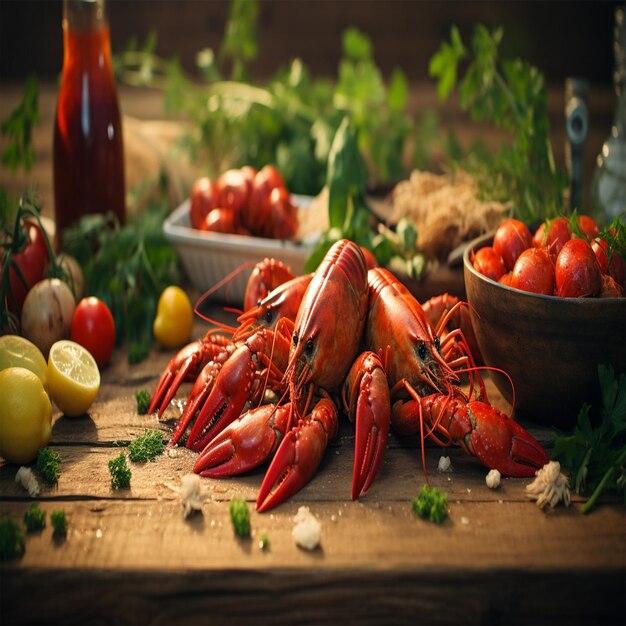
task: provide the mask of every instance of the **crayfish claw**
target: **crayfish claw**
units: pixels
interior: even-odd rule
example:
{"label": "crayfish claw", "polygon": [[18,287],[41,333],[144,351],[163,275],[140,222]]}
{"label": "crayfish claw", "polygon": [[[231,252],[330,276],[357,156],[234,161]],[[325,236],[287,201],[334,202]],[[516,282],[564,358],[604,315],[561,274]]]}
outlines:
{"label": "crayfish claw", "polygon": [[250,410],[228,426],[209,443],[199,456],[194,466],[194,472],[213,478],[232,476],[252,470],[267,460],[280,444],[286,430],[289,408],[286,404],[277,408],[274,404],[268,404]]}
{"label": "crayfish claw", "polygon": [[338,421],[337,408],[330,399],[325,398],[320,401],[309,415],[298,423],[283,439],[268,469],[260,488],[256,503],[256,509],[261,513],[278,505],[296,493],[311,480],[320,464],[329,441],[337,433]]}
{"label": "crayfish claw", "polygon": [[352,499],[354,500],[367,491],[375,478],[383,458],[391,419],[390,396],[387,380],[379,356],[372,352],[365,352],[354,363],[344,385],[343,394],[344,405],[355,425],[355,451],[352,486]]}

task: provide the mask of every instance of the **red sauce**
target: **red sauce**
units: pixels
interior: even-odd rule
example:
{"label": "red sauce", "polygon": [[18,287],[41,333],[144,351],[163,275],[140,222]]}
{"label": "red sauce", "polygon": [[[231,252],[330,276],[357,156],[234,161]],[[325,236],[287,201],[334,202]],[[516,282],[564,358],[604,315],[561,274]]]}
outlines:
{"label": "red sauce", "polygon": [[109,29],[105,23],[89,30],[64,29],[64,63],[54,131],[54,186],[57,245],[60,246],[62,231],[85,214],[113,212],[123,224],[126,216],[123,141],[119,107],[111,63]]}

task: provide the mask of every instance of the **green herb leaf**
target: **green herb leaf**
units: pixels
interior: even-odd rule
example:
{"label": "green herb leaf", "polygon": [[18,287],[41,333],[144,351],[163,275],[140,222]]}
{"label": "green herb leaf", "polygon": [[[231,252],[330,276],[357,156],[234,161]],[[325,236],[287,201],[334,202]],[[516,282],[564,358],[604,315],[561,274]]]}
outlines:
{"label": "green herb leaf", "polygon": [[229,508],[231,520],[234,530],[239,537],[245,538],[250,536],[250,518],[247,503],[245,499],[235,498],[230,501]]}
{"label": "green herb leaf", "polygon": [[428,519],[433,522],[439,524],[444,520],[447,515],[447,510],[448,498],[446,494],[437,488],[424,485],[416,498],[412,500],[412,508],[417,515],[423,518]]}
{"label": "green herb leaf", "polygon": [[112,488],[115,489],[129,488],[132,475],[130,468],[128,467],[125,454],[121,451],[120,455],[108,461],[108,467],[112,478],[111,483]]}
{"label": "green herb leaf", "polygon": [[45,527],[45,518],[46,516],[45,511],[42,510],[37,503],[33,503],[25,512],[23,518],[24,524],[28,532],[34,532],[41,530]]}
{"label": "green herb leaf", "polygon": [[155,430],[146,430],[144,434],[131,442],[128,448],[130,461],[139,462],[154,461],[157,456],[163,453],[165,446],[163,442],[163,432]]}
{"label": "green herb leaf", "polygon": [[0,561],[5,561],[23,555],[25,550],[25,540],[23,532],[16,521],[7,516],[0,517]]}
{"label": "green herb leaf", "polygon": [[150,393],[144,389],[140,389],[135,392],[135,397],[137,405],[137,413],[140,415],[144,415],[148,413],[151,397]]}
{"label": "green herb leaf", "polygon": [[62,510],[56,510],[51,512],[51,524],[53,528],[53,537],[58,539],[66,537],[67,533],[67,520],[65,512]]}
{"label": "green herb leaf", "polygon": [[36,467],[39,472],[46,483],[52,485],[57,483],[60,473],[60,466],[62,458],[60,454],[56,452],[49,447],[47,447],[37,451]]}

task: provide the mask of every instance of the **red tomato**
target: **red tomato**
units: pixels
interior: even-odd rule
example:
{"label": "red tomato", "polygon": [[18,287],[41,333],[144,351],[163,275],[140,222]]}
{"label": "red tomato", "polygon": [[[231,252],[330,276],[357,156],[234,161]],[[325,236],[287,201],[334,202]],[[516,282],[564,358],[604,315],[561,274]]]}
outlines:
{"label": "red tomato", "polygon": [[555,275],[553,264],[549,254],[545,248],[532,248],[532,247],[522,252],[516,262],[512,273],[510,286],[529,292],[546,295],[554,295]]}
{"label": "red tomato", "polygon": [[474,268],[482,274],[495,281],[498,282],[503,275],[506,274],[506,269],[502,259],[491,246],[487,246],[479,249],[476,253],[472,255],[472,263]]}
{"label": "red tomato", "polygon": [[614,250],[609,261],[609,273],[622,288],[626,290],[626,262],[622,256],[615,251]]}
{"label": "red tomato", "polygon": [[221,174],[217,181],[217,187],[219,199],[218,206],[224,208],[232,210],[237,218],[241,213],[248,205],[252,186],[249,175],[245,175],[240,169],[232,169]]}
{"label": "red tomato", "polygon": [[92,296],[84,298],[78,303],[73,316],[71,330],[71,339],[84,347],[92,354],[99,368],[104,367],[109,361],[115,345],[115,322],[110,310],[104,302],[98,298]]}
{"label": "red tomato", "polygon": [[503,285],[511,287],[512,286],[511,281],[512,283],[512,272],[509,272],[501,276],[498,282]]}
{"label": "red tomato", "polygon": [[275,187],[270,194],[270,219],[265,222],[270,228],[264,227],[264,233],[270,237],[280,239],[290,239],[294,237],[298,229],[297,209],[292,202],[290,193],[283,187]]}
{"label": "red tomato", "polygon": [[599,296],[604,298],[608,297],[612,298],[623,297],[624,291],[622,287],[609,275],[602,275],[602,285],[601,290]]}
{"label": "red tomato", "polygon": [[526,225],[520,221],[515,219],[507,219],[500,224],[494,236],[493,245],[494,250],[502,259],[507,270],[512,270],[518,257],[521,253],[532,245],[532,234]]}
{"label": "red tomato", "polygon": [[255,176],[252,188],[249,204],[249,210],[243,216],[243,224],[254,234],[258,231],[263,228],[263,224],[270,219],[270,197],[272,190],[278,187],[286,188],[284,181],[281,174],[275,166],[271,165],[266,165]]}
{"label": "red tomato", "polygon": [[[48,248],[43,234],[39,226],[31,221],[25,221],[22,228],[26,238],[25,246],[18,252],[12,254],[12,265],[9,270],[9,282],[10,290],[7,288],[7,306],[10,311],[17,314],[21,309],[29,289],[43,279],[49,262]],[[21,280],[20,272],[26,283]],[[0,286],[2,280],[0,274]]]}
{"label": "red tomato", "polygon": [[222,208],[215,208],[208,213],[200,227],[200,230],[213,232],[228,233],[232,234],[239,233],[240,230],[236,222],[235,213],[232,209]]}
{"label": "red tomato", "polygon": [[539,248],[547,246],[551,254],[555,259],[565,243],[571,239],[572,234],[569,225],[568,219],[564,217],[560,217],[555,219],[544,222],[537,230],[533,238],[533,245]]}
{"label": "red tomato", "polygon": [[603,275],[609,274],[609,268],[608,251],[607,253],[608,245],[606,240],[598,238],[591,241],[591,247],[595,254],[599,264],[601,271]]}
{"label": "red tomato", "polygon": [[193,228],[200,228],[200,227],[209,211],[216,207],[218,202],[218,195],[215,183],[209,177],[202,177],[194,182],[191,194],[190,203],[190,221]]}
{"label": "red tomato", "polygon": [[602,275],[599,264],[593,250],[588,242],[579,238],[574,238],[566,243],[557,257],[555,267],[555,274],[557,294],[562,297],[583,297],[599,295],[602,285]]}
{"label": "red tomato", "polygon": [[597,224],[593,218],[587,215],[580,215],[578,218],[578,225],[581,230],[590,241],[594,239],[599,233],[599,228]]}

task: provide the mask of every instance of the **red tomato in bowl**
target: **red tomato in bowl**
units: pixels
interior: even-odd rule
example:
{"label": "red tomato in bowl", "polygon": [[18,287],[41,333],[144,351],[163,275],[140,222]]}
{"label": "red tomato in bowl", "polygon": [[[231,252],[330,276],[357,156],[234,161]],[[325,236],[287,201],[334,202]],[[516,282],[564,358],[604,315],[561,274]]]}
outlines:
{"label": "red tomato in bowl", "polygon": [[219,202],[218,206],[232,211],[234,215],[238,218],[248,205],[252,187],[252,183],[249,176],[239,169],[229,169],[218,177],[217,184]]}
{"label": "red tomato in bowl", "polygon": [[510,285],[518,289],[534,293],[546,295],[553,295],[555,286],[555,274],[553,264],[549,254],[545,248],[535,248],[531,247],[522,252],[516,262],[512,273]]}
{"label": "red tomato in bowl", "polygon": [[86,348],[93,356],[99,368],[104,367],[110,360],[115,344],[115,324],[114,319],[107,305],[98,298],[91,296],[82,299],[78,304],[73,314],[71,329],[71,339]]}
{"label": "red tomato in bowl", "polygon": [[594,297],[600,293],[602,286],[602,274],[596,255],[587,241],[576,237],[566,243],[557,257],[555,267],[555,275],[557,294],[562,297]]}
{"label": "red tomato in bowl", "polygon": [[472,254],[471,262],[474,268],[482,274],[495,281],[498,282],[506,272],[506,268],[502,259],[491,246],[485,246]]}
{"label": "red tomato in bowl", "polygon": [[[44,236],[39,226],[31,221],[25,220],[22,226],[26,241],[23,247],[17,253],[13,252],[11,261],[12,265],[9,269],[9,287],[6,292],[7,306],[12,313],[19,313],[30,288],[43,279],[49,262],[49,252]],[[4,251],[0,251],[0,258],[4,260]],[[20,272],[25,281],[26,286],[21,278]],[[0,273],[0,286],[2,283],[2,277]]]}
{"label": "red tomato in bowl", "polygon": [[209,177],[201,177],[193,184],[190,201],[190,220],[192,228],[200,228],[207,214],[214,208],[218,206],[218,194],[216,185]]}
{"label": "red tomato in bowl", "polygon": [[493,243],[493,247],[495,251],[502,259],[507,270],[511,271],[521,253],[532,245],[532,234],[526,225],[521,221],[514,219],[507,219],[500,224],[495,233]]}
{"label": "red tomato in bowl", "polygon": [[587,215],[580,215],[578,218],[578,225],[583,233],[590,241],[597,237],[599,233],[599,228],[597,224],[593,218]]}
{"label": "red tomato in bowl", "polygon": [[275,166],[271,165],[265,165],[255,176],[252,187],[249,204],[249,209],[243,216],[243,223],[251,232],[255,233],[261,231],[265,222],[271,219],[270,214],[270,196],[274,188],[286,188],[283,177]]}
{"label": "red tomato in bowl", "polygon": [[571,239],[572,235],[569,225],[568,219],[564,217],[560,217],[555,219],[547,221],[540,225],[533,238],[533,245],[538,248],[547,247],[551,255],[556,258],[565,243]]}

